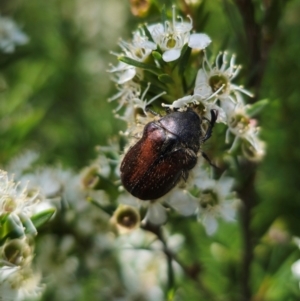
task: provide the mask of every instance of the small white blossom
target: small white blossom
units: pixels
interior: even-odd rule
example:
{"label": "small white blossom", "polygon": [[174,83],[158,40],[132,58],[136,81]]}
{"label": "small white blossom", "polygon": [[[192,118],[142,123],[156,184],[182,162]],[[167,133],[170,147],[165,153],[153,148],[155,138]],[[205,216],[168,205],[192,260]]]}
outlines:
{"label": "small white blossom", "polygon": [[[65,235],[58,237],[52,234],[47,234],[42,236],[39,242],[39,248],[41,250],[37,253],[36,258],[37,265],[41,268],[43,274],[47,275],[47,291],[51,291],[53,294],[53,300],[75,300],[78,295],[82,292],[82,288],[78,283],[77,277],[80,261],[76,255],[76,245],[78,243],[73,235]],[[85,250],[87,255],[91,256],[90,248]],[[78,215],[78,219],[80,219],[81,215]]]}
{"label": "small white blossom", "polygon": [[147,109],[151,103],[152,103],[166,93],[162,92],[149,99],[150,100],[145,99],[147,93],[150,87],[150,83],[149,82],[142,95],[131,98],[127,103],[127,108],[122,116],[118,115],[115,116],[127,122],[128,127],[124,135],[129,136],[135,136],[136,132],[140,132],[139,123],[144,125],[154,120],[149,116]]}
{"label": "small white blossom", "polygon": [[158,47],[157,46],[156,44],[148,40],[148,39],[144,33],[142,28],[139,29],[141,30],[133,32],[133,38],[132,43],[125,42],[124,40],[121,40],[119,44],[123,51],[124,55],[133,59],[137,61],[144,62],[152,52],[154,50]]}
{"label": "small white blossom", "polygon": [[[252,97],[252,94],[246,90],[232,83],[232,81],[237,75],[241,67],[235,65],[235,55],[232,56],[228,67],[228,63],[227,58],[227,53],[225,52],[218,55],[215,62],[215,66],[212,66],[209,62],[205,54],[203,61],[203,66],[198,72],[195,85],[194,96],[202,100],[205,99],[210,99],[215,102],[219,100],[222,102],[226,102],[230,101],[235,103],[236,99],[231,95],[239,91],[251,97]],[[220,56],[222,59],[222,63],[223,64],[219,65]]]}
{"label": "small white blossom", "polygon": [[241,140],[243,153],[246,157],[250,159],[257,160],[261,159],[264,155],[265,151],[265,144],[258,138],[259,130],[257,126],[257,120],[250,118],[246,112],[247,107],[240,103],[236,104],[236,105],[228,103],[226,107],[228,129],[226,133],[226,142],[229,143],[229,134],[232,133],[235,137],[231,149],[228,151],[230,152],[234,149],[237,143]]}
{"label": "small white blossom", "polygon": [[0,216],[7,215],[5,214],[11,215],[14,219],[16,223],[19,219],[31,224],[32,224],[30,217],[32,216],[39,201],[38,197],[37,199],[38,194],[34,194],[33,196],[29,196],[26,187],[19,192],[18,185],[13,180],[9,178],[6,172],[0,170]]}
{"label": "small white blossom", "polygon": [[27,43],[29,39],[28,38],[26,34],[21,31],[17,25],[12,19],[8,17],[4,17],[0,16],[0,49],[5,53],[11,53],[15,50],[15,46],[19,45],[23,45]]}
{"label": "small white blossom", "polygon": [[[44,290],[45,286],[40,284],[41,277],[39,273],[35,273],[29,268],[24,268],[22,269],[14,267],[10,268],[12,273],[2,281],[0,281],[0,300],[7,301],[12,301],[35,300],[39,300]],[[2,270],[6,268],[4,266],[0,270],[0,275],[2,274]]]}
{"label": "small white blossom", "polygon": [[162,57],[165,62],[170,62],[176,60],[180,57],[182,48],[186,44],[193,49],[204,49],[211,43],[211,39],[205,34],[189,34],[192,29],[192,19],[188,16],[191,22],[184,22],[181,17],[180,22],[176,22],[175,18],[175,6],[173,6],[172,22],[166,20],[164,24],[157,24],[149,25],[148,28],[155,42],[160,48],[164,52]]}
{"label": "small white blossom", "polygon": [[31,150],[27,150],[11,160],[6,168],[6,171],[10,174],[14,174],[15,178],[19,179],[22,174],[27,171],[32,169],[33,164],[38,160],[39,156],[40,155],[36,152]]}
{"label": "small white blossom", "polygon": [[[144,62],[148,57],[151,53],[157,47],[155,43],[148,41],[148,39],[145,35],[142,30],[134,32],[133,37],[132,43],[125,42],[124,40],[121,40],[119,44],[123,52],[121,55],[132,59],[139,62]],[[136,68],[136,67],[125,63],[120,61],[117,66],[111,66],[111,68],[107,71],[116,75],[111,79],[117,83],[117,84],[122,85],[132,80],[136,76],[143,79],[143,74],[140,68]],[[120,56],[119,53],[115,55]]]}
{"label": "small white blossom", "polygon": [[20,239],[7,240],[0,249],[0,300],[11,300],[21,301],[30,299],[31,300],[40,298],[44,287],[40,282],[41,277],[39,273],[35,273],[31,268],[31,266],[33,255],[33,247],[29,245],[28,240],[24,237]]}
{"label": "small white blossom", "polygon": [[[125,236],[121,236],[116,240],[117,254],[119,260],[124,283],[130,295],[144,296],[145,300],[152,301],[160,301],[165,300],[161,286],[167,283],[167,264],[163,250],[164,246],[153,233],[138,228],[136,231],[132,232]],[[172,251],[175,251],[180,249],[183,242],[183,237],[179,235],[166,236],[166,242]],[[182,272],[179,266],[173,260],[172,264],[176,276],[180,276],[181,272]]]}
{"label": "small white blossom", "polygon": [[[120,91],[110,98],[107,100],[110,102],[118,99],[119,101],[119,105],[114,111],[114,112],[118,112],[121,108],[131,102],[132,99],[137,98],[141,95],[141,89],[140,85],[131,80],[122,85],[118,85],[117,88]],[[116,116],[118,117],[122,119],[120,116]]]}
{"label": "small white blossom", "polygon": [[61,188],[62,190],[60,175],[59,176],[60,171],[59,169],[47,167],[43,167],[45,168],[40,168],[36,169],[33,173],[24,174],[21,178],[23,183],[28,183],[26,188],[32,192],[36,191],[41,197],[50,198],[59,197],[61,193]]}
{"label": "small white blossom", "polygon": [[173,110],[176,109],[182,111],[183,111],[188,107],[192,107],[196,105],[197,107],[197,111],[199,111],[199,116],[200,114],[202,118],[204,117],[209,120],[210,120],[211,116],[211,110],[217,111],[218,117],[216,121],[216,122],[220,123],[221,122],[226,124],[227,122],[226,113],[221,107],[214,103],[208,102],[205,100],[200,100],[196,97],[190,95],[176,100],[171,104],[162,104],[163,107],[167,107]]}
{"label": "small white blossom", "polygon": [[116,74],[112,78],[113,81],[120,85],[124,84],[133,79],[137,74],[137,68],[131,65],[129,65],[123,62],[119,62],[117,66],[112,66],[108,71],[108,72]]}
{"label": "small white blossom", "polygon": [[197,207],[198,220],[203,223],[204,226],[208,235],[212,235],[217,229],[218,225],[217,218],[221,217],[227,221],[234,221],[235,216],[237,199],[234,193],[232,193],[232,189],[235,179],[223,176],[218,180],[211,179],[205,170],[200,168],[195,168],[193,176],[193,185],[199,190],[198,197],[198,209]]}

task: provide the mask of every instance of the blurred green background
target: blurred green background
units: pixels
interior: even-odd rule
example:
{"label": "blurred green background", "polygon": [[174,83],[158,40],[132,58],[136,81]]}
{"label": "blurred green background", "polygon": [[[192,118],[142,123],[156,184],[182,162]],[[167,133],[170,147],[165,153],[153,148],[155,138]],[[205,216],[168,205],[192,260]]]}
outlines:
{"label": "blurred green background", "polygon": [[[64,166],[79,169],[87,165],[96,156],[95,145],[107,145],[107,140],[126,127],[124,123],[114,118],[112,111],[118,104],[106,100],[116,92],[107,70],[110,62],[117,64],[115,57],[109,51],[120,52],[117,44],[119,38],[130,39],[132,30],[143,21],[160,21],[159,7],[164,1],[154,4],[145,18],[132,17],[129,1],[109,0],[54,0],[50,1],[28,0],[0,0],[0,11],[2,15],[11,16],[31,39],[25,46],[19,46],[13,54],[0,54],[0,166],[5,166],[12,158],[28,149],[39,150],[44,164],[53,164],[59,162]],[[252,287],[257,293],[253,301],[268,300],[300,300],[296,280],[291,280],[290,265],[300,257],[300,251],[289,243],[291,236],[300,236],[300,117],[300,34],[300,0],[283,1],[277,0],[262,1],[256,0],[254,15],[265,41],[269,41],[270,50],[265,58],[265,66],[256,65],[250,58],[246,35],[243,29],[243,19],[232,1],[205,1],[204,5],[192,6],[195,28],[210,35],[213,41],[209,51],[214,54],[225,49],[237,55],[237,62],[242,64],[243,68],[236,82],[255,92],[258,99],[268,99],[269,103],[259,116],[261,135],[267,146],[267,155],[258,168],[256,187],[259,194],[259,203],[253,208],[251,225],[256,259],[252,266],[253,272]],[[241,235],[236,227],[229,226],[214,238],[215,249],[226,246],[227,250],[217,263],[204,255],[213,242],[201,237],[201,242],[194,238],[201,236],[194,224],[179,223],[170,226],[171,230],[185,234],[187,247],[181,257],[189,261],[203,249],[202,256],[208,265],[217,269],[205,281],[217,291],[226,288],[232,292],[226,300],[238,300],[234,285],[237,280],[237,263],[239,241],[233,243],[225,234],[234,233],[237,237]],[[188,300],[197,300],[197,289],[188,282],[184,284],[190,293]],[[273,5],[268,15],[261,11],[262,3]],[[264,69],[261,81],[254,85],[260,66]],[[177,6],[184,9],[187,2],[178,0]],[[227,275],[228,279],[219,280],[220,274]],[[267,295],[263,291],[266,286],[270,290]]]}

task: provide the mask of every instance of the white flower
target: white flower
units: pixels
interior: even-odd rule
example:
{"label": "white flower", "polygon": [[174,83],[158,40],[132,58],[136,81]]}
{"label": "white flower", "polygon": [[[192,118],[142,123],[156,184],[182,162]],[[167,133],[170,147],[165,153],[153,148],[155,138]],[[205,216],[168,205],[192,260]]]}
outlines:
{"label": "white flower", "polygon": [[20,45],[26,44],[29,40],[26,34],[21,31],[16,24],[11,18],[5,17],[0,16],[0,49],[5,53],[11,53],[15,50],[15,46]]}
{"label": "white flower", "polygon": [[241,148],[243,154],[248,160],[256,162],[261,160],[264,156],[266,152],[266,144],[265,142],[260,140],[256,135],[255,137],[251,143],[246,140],[242,140]]}
{"label": "white flower", "polygon": [[[47,292],[51,291],[53,295],[53,300],[75,300],[77,296],[81,293],[81,288],[78,284],[78,278],[77,278],[80,262],[76,255],[76,244],[78,244],[74,235],[69,234],[62,235],[58,237],[52,234],[44,234],[39,241],[39,248],[41,250],[37,253],[36,258],[37,265],[47,277]],[[91,257],[91,248],[86,249],[86,254]],[[81,219],[79,215],[77,219]]]}
{"label": "white flower", "polygon": [[141,207],[147,207],[147,212],[143,220],[143,222],[149,221],[150,223],[158,225],[163,224],[166,222],[167,218],[167,213],[166,209],[161,203],[159,200],[151,201],[142,201],[132,196],[131,194],[124,192],[118,198],[117,202],[120,204],[124,205],[131,206],[138,209]]}
{"label": "white flower", "polygon": [[[165,285],[167,282],[168,269],[166,257],[163,251],[164,247],[160,240],[159,242],[153,233],[138,228],[136,231],[132,232],[125,236],[121,236],[116,240],[117,254],[120,264],[121,272],[124,283],[130,295],[143,296],[142,299],[153,301],[160,301],[165,300],[161,287]],[[173,251],[179,250],[183,241],[183,237],[179,235],[166,237],[167,246]],[[180,276],[181,270],[179,266],[173,260],[172,264],[176,276]],[[131,299],[129,296],[127,300]]]}
{"label": "white flower", "polygon": [[139,97],[141,93],[141,89],[140,85],[131,80],[122,85],[118,85],[117,88],[120,91],[107,100],[110,102],[119,99],[119,105],[114,111],[114,112],[118,112],[124,105],[126,105],[131,102],[132,99],[137,98]]}
{"label": "white flower", "polygon": [[34,163],[38,160],[39,156],[40,155],[36,152],[31,150],[27,150],[11,160],[6,168],[7,172],[10,174],[14,174],[15,178],[19,179],[22,174],[26,171],[31,169]]}
{"label": "white flower", "polygon": [[156,44],[150,41],[149,41],[142,28],[139,29],[141,30],[133,32],[133,38],[132,43],[125,42],[124,40],[121,40],[119,44],[123,51],[124,55],[133,59],[137,61],[144,62],[152,52],[154,50],[158,47],[157,46]]}
{"label": "white flower", "polygon": [[[252,94],[243,88],[236,85],[231,82],[237,75],[241,67],[235,65],[235,55],[232,56],[228,68],[227,53],[225,52],[219,54],[216,59],[214,68],[209,62],[205,54],[203,61],[203,66],[198,72],[195,85],[194,96],[201,100],[206,99],[206,100],[210,99],[214,102],[218,100],[225,102],[229,101],[236,102],[236,98],[233,98],[231,94],[239,91],[251,97],[252,97]],[[219,63],[220,57],[222,57],[222,63],[220,66]]]}
{"label": "white flower", "polygon": [[156,95],[149,100],[145,99],[147,93],[150,87],[150,83],[149,82],[146,88],[141,96],[137,95],[130,95],[133,97],[127,99],[126,108],[123,115],[121,116],[117,114],[116,117],[123,120],[128,123],[128,128],[124,134],[127,136],[134,136],[135,131],[142,131],[137,124],[145,124],[153,120],[153,118],[150,118],[148,115],[147,109],[152,102],[159,98],[167,92],[162,92]]}
{"label": "white flower", "polygon": [[8,215],[9,222],[13,224],[15,228],[24,233],[24,230],[21,224],[26,224],[26,227],[31,229],[34,235],[36,232],[35,228],[30,218],[34,214],[39,201],[38,197],[37,199],[38,194],[36,193],[30,196],[26,188],[26,187],[20,191],[18,185],[13,180],[9,179],[7,173],[1,170],[0,171],[0,216]]}
{"label": "white flower", "polygon": [[175,100],[172,104],[162,104],[163,107],[167,107],[173,110],[176,109],[182,111],[183,111],[188,107],[192,107],[196,105],[197,107],[197,111],[198,111],[201,118],[205,117],[206,119],[210,120],[211,116],[211,110],[217,111],[218,115],[216,122],[220,123],[221,122],[226,124],[227,120],[225,112],[221,107],[214,103],[210,102],[206,100],[199,100],[199,98],[198,98],[191,95]]}
{"label": "white flower", "polygon": [[[148,39],[143,32],[141,28],[140,31],[134,32],[133,37],[132,43],[125,42],[124,40],[121,40],[119,44],[122,49],[123,53],[120,55],[128,57],[136,61],[140,62],[144,62],[148,57],[152,51],[156,49],[156,44],[148,40]],[[111,79],[117,83],[117,84],[122,85],[133,79],[136,76],[142,79],[143,74],[140,69],[133,66],[120,61],[117,66],[111,66],[111,68],[107,71],[116,75]],[[118,53],[116,56],[120,56]]]}
{"label": "white flower", "polygon": [[192,21],[189,16],[190,22],[184,22],[181,17],[180,22],[176,22],[175,17],[175,6],[173,6],[172,22],[166,20],[164,24],[155,24],[148,26],[149,31],[152,35],[153,39],[163,52],[163,56],[162,57],[165,62],[170,62],[175,60],[179,58],[183,47],[186,44],[193,49],[204,49],[210,44],[211,40],[206,34],[189,34],[192,29]]}
{"label": "white flower", "polygon": [[30,300],[36,299],[41,297],[44,286],[40,285],[40,274],[32,272],[31,266],[33,255],[33,248],[28,243],[27,239],[24,237],[20,239],[7,240],[4,245],[0,249],[0,300],[14,300],[19,301],[31,299]]}
{"label": "white flower", "polygon": [[[13,301],[34,300],[38,300],[40,299],[45,287],[40,284],[41,275],[37,273],[34,273],[29,267],[20,269],[16,267],[12,267],[8,269],[12,270],[11,271],[10,275],[0,282],[0,300],[7,301]],[[0,275],[4,272],[2,271],[8,267],[0,267]]]}
{"label": "white flower", "polygon": [[229,134],[231,133],[236,136],[229,151],[230,153],[236,147],[237,143],[241,140],[242,144],[242,149],[243,153],[247,158],[255,160],[259,160],[264,156],[265,152],[265,144],[258,138],[259,130],[257,126],[257,121],[251,118],[247,115],[246,110],[250,106],[244,106],[243,104],[239,103],[235,105],[227,103],[226,109],[228,129],[226,133],[226,142],[229,143]]}
{"label": "white flower", "polygon": [[154,201],[141,201],[131,195],[126,193],[120,195],[118,199],[118,203],[125,205],[131,206],[137,208],[143,207],[147,207],[147,212],[142,222],[146,222],[148,221],[153,224],[158,225],[164,224],[167,220],[167,209],[163,205],[164,203],[167,204],[177,211],[180,215],[189,216],[195,214],[197,207],[197,198],[194,197],[187,191],[179,187],[175,187],[168,193],[162,197]]}
{"label": "white flower", "polygon": [[218,225],[217,218],[221,217],[227,221],[234,221],[237,200],[235,196],[231,190],[234,183],[234,179],[227,177],[223,176],[218,180],[211,179],[208,175],[205,170],[200,168],[195,168],[194,174],[193,185],[199,190],[198,197],[198,207],[197,212],[199,221],[202,222],[205,227],[206,231],[208,235],[212,235],[217,229]]}
{"label": "white flower", "polygon": [[124,84],[129,81],[133,79],[137,75],[137,68],[131,65],[129,65],[123,62],[119,62],[117,66],[112,66],[108,71],[108,72],[113,73],[115,73],[115,76],[113,77],[112,78],[113,81],[120,85]]}
{"label": "white flower", "polygon": [[60,176],[60,170],[56,168],[48,167],[39,168],[32,173],[23,175],[21,178],[23,182],[27,183],[27,189],[32,192],[36,191],[41,196],[46,198],[50,198],[59,197],[61,193],[62,187]]}

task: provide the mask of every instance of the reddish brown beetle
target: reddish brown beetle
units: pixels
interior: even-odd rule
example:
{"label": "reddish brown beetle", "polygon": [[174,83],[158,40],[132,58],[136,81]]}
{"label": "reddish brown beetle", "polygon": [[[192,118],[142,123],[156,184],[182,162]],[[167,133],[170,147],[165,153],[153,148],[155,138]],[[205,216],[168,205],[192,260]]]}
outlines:
{"label": "reddish brown beetle", "polygon": [[[189,172],[197,163],[197,154],[200,148],[200,144],[211,137],[213,127],[217,118],[217,112],[211,109],[211,119],[206,133],[202,136],[201,126],[202,120],[191,108],[183,112],[178,111],[172,112],[161,118],[157,121],[150,122],[144,127],[143,136],[137,143],[128,150],[121,164],[121,178],[124,188],[134,196],[142,200],[152,200],[160,198],[167,193],[178,183],[181,178],[187,180]],[[206,155],[203,153],[201,154],[210,162]]]}

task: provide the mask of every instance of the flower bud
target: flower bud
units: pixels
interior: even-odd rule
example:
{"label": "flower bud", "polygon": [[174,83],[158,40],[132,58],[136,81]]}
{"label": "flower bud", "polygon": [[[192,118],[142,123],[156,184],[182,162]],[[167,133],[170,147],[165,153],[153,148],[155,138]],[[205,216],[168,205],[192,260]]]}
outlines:
{"label": "flower bud", "polygon": [[6,242],[0,250],[0,255],[2,259],[6,261],[15,266],[24,266],[30,263],[32,259],[33,253],[33,248],[28,244],[28,240],[24,238],[22,239],[14,239],[6,241]]}
{"label": "flower bud", "polygon": [[114,213],[111,220],[112,224],[115,225],[117,229],[120,234],[124,234],[129,232],[139,227],[140,223],[140,215],[138,211],[138,210],[133,207],[126,205],[119,205],[117,209]]}
{"label": "flower bud", "polygon": [[131,12],[134,16],[141,17],[145,17],[148,13],[150,6],[150,1],[148,0],[130,0]]}
{"label": "flower bud", "polygon": [[87,167],[87,168],[83,170],[81,179],[81,183],[84,189],[95,189],[97,185],[98,183],[99,185],[99,167],[94,165],[94,166]]}

